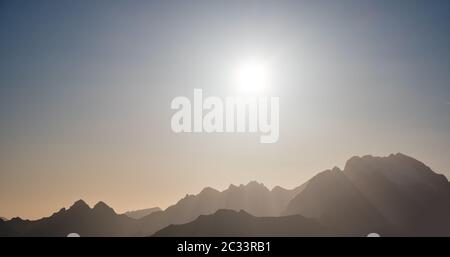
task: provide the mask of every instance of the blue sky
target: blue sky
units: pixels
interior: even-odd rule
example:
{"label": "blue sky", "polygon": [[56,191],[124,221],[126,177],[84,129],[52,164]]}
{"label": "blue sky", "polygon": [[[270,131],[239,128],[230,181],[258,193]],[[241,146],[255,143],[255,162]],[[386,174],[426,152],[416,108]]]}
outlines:
{"label": "blue sky", "polygon": [[[0,195],[2,216],[20,215],[38,217],[80,198],[94,202],[102,199],[120,210],[134,209],[157,205],[165,207],[187,193],[195,193],[205,186],[224,188],[230,183],[240,184],[255,179],[269,185],[296,186],[321,170],[337,165],[341,167],[350,156],[367,154],[382,155],[400,152],[416,157],[439,172],[450,175],[450,105],[450,3],[446,1],[97,1],[18,1],[0,2]],[[176,135],[170,131],[170,100],[179,95],[190,96],[195,88],[202,88],[207,95],[223,96],[236,94],[229,82],[230,72],[239,60],[250,55],[274,59],[276,75],[271,93],[280,97],[280,142],[270,146],[258,145],[257,135]]]}

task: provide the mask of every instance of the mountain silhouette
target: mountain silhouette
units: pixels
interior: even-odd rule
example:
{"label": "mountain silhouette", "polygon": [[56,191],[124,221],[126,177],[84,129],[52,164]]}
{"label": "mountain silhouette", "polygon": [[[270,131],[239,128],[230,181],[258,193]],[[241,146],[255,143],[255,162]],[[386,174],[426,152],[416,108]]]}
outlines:
{"label": "mountain silhouette", "polygon": [[288,215],[300,214],[306,217],[314,218],[318,220],[323,224],[331,228],[339,235],[352,236],[359,236],[374,232],[385,235],[387,232],[391,233],[392,226],[350,181],[340,169],[334,168],[335,169],[325,171],[317,175],[310,180],[306,188],[291,201],[283,214]]}
{"label": "mountain silhouette", "polygon": [[397,225],[406,235],[433,236],[450,236],[450,184],[445,176],[435,173],[423,163],[405,155],[399,153],[385,158],[369,156],[351,158],[346,164],[344,171],[348,178],[379,211],[384,216],[391,222]]}
{"label": "mountain silhouette", "polygon": [[299,214],[319,220],[323,224],[329,226],[346,235],[360,235],[365,233],[376,232],[383,235],[405,235],[410,236],[419,235],[423,236],[432,235],[437,236],[450,235],[450,184],[445,176],[436,173],[422,163],[401,153],[385,157],[374,157],[369,155],[362,157],[354,157],[348,160],[343,171],[337,168],[320,173],[311,179],[304,190],[291,201],[283,215]]}
{"label": "mountain silhouette", "polygon": [[260,236],[264,237],[271,236],[321,236],[332,235],[323,226],[313,219],[308,219],[299,215],[279,217],[255,217],[242,210],[238,212],[231,210],[219,210],[215,213],[210,215],[202,215],[192,222],[180,225],[171,225],[157,232],[152,236],[159,237],[190,237],[194,236],[203,237],[233,237]]}
{"label": "mountain silhouette", "polygon": [[269,190],[262,184],[253,181],[245,185],[237,186],[233,185],[221,192],[210,187],[204,188],[198,195],[188,195],[163,211],[157,211],[138,219],[132,218],[124,214],[119,215],[111,208],[101,201],[91,209],[83,200],[76,201],[68,210],[63,209],[49,217],[35,221],[23,220],[19,218],[6,222],[4,227],[0,226],[0,236],[64,236],[70,233],[74,232],[84,236],[148,236],[163,228],[172,224],[183,224],[194,220],[201,215],[212,214],[220,209],[245,210],[259,216],[278,216],[292,198],[300,191],[302,187],[289,190],[279,187]]}
{"label": "mountain silhouette", "polygon": [[159,207],[154,207],[152,208],[148,208],[139,210],[129,211],[125,212],[124,214],[129,217],[136,219],[139,219],[148,215],[155,212],[162,211]]}
{"label": "mountain silhouette", "polygon": [[39,236],[50,237],[55,236],[57,237],[66,236],[70,233],[77,233],[83,236],[111,236],[130,235],[135,230],[137,225],[135,220],[125,215],[117,215],[112,208],[102,202],[97,203],[92,209],[83,201],[79,200],[68,209],[63,208],[49,217],[44,218],[35,221],[25,220],[18,218],[14,218],[0,225],[0,236]]}
{"label": "mountain silhouette", "polygon": [[194,220],[201,215],[212,214],[221,209],[226,209],[238,211],[244,210],[252,215],[261,217],[266,216],[279,216],[286,207],[290,200],[303,189],[303,185],[291,190],[285,189],[280,187],[276,187],[270,190],[262,184],[255,181],[251,181],[246,185],[238,185],[240,186],[231,185],[225,190],[221,192],[210,187],[204,188],[198,195],[187,195],[182,199],[162,212],[153,213],[139,220],[141,224],[138,234],[142,235],[151,234],[171,224],[183,224]]}
{"label": "mountain silhouette", "polygon": [[6,221],[0,220],[0,236],[65,236],[70,233],[77,233],[83,236],[130,236],[213,235],[271,235],[275,236],[314,235],[364,236],[370,233],[377,233],[383,236],[450,236],[450,184],[445,176],[436,173],[421,162],[402,154],[393,154],[386,157],[374,157],[369,155],[361,157],[353,157],[347,161],[343,170],[336,168],[319,173],[303,184],[291,190],[275,186],[271,191],[261,183],[253,181],[245,185],[230,185],[226,190],[220,191],[206,186],[198,195],[188,195],[163,211],[158,211],[145,215],[146,210],[127,213],[136,216],[132,218],[124,214],[118,214],[110,207],[101,201],[91,208],[82,200],[75,202],[68,210],[64,208],[48,217],[33,221],[16,218]]}
{"label": "mountain silhouette", "polygon": [[165,212],[172,212],[177,215],[180,221],[191,220],[202,214],[211,214],[220,209],[227,209],[239,211],[241,209],[255,216],[279,216],[292,198],[302,190],[302,187],[298,187],[292,190],[288,190],[280,187],[276,187],[270,190],[261,183],[255,181],[251,181],[246,185],[238,185],[240,186],[231,185],[225,190],[221,192],[212,188],[208,187],[204,189],[197,195],[188,195],[176,204],[168,208]]}

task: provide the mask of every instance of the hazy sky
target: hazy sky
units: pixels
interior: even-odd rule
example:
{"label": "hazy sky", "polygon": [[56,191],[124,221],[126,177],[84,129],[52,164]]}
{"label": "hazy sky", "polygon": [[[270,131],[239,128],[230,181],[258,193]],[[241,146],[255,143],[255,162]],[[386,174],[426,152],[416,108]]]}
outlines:
{"label": "hazy sky", "polygon": [[[188,193],[198,193],[205,185],[224,190],[230,183],[239,184],[257,180],[270,187],[277,185],[290,188],[300,184],[318,172],[334,166],[342,167],[347,159],[354,155],[384,155],[401,152],[421,160],[436,171],[450,176],[450,1],[137,1],[14,1],[0,1],[0,216],[34,218],[47,215],[81,198],[92,204],[102,199],[118,211],[158,206],[165,208]],[[272,77],[269,95],[280,97],[280,140],[274,144],[259,144],[259,134],[174,134],[170,127],[171,116],[170,101],[177,96],[193,97],[193,88],[203,88],[204,94],[221,97],[237,95],[232,82],[232,72],[240,61],[250,56],[270,60]]]}

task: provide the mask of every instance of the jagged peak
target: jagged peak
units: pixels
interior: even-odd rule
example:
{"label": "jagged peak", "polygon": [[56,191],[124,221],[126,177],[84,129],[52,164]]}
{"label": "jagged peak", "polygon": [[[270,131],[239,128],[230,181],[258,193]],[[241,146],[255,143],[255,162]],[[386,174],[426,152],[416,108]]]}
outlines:
{"label": "jagged peak", "polygon": [[396,160],[401,160],[406,161],[410,163],[413,163],[419,165],[423,167],[429,167],[424,164],[424,163],[410,156],[406,155],[402,153],[395,153],[397,154],[392,154],[388,157],[395,159]]}
{"label": "jagged peak", "polygon": [[233,185],[235,184],[230,184],[227,190],[224,191],[233,191],[238,189],[239,190],[257,189],[260,189],[270,191],[263,183],[260,183],[254,180],[252,181],[251,181],[246,184],[240,184],[239,186]]}
{"label": "jagged peak", "polygon": [[395,158],[396,155],[392,154],[386,157],[375,157],[371,155],[358,156],[354,156],[352,157],[347,160],[345,165],[344,170],[345,171],[349,170],[355,167],[358,167],[365,166],[373,162],[373,161],[386,159],[391,158]]}
{"label": "jagged peak", "polygon": [[336,172],[334,173],[338,172],[342,172],[342,170],[336,166],[332,168],[331,171],[332,172]]}
{"label": "jagged peak", "polygon": [[317,182],[322,180],[323,179],[330,179],[336,176],[343,174],[342,170],[336,167],[332,168],[334,169],[328,169],[318,173],[314,176],[307,182],[308,184]]}
{"label": "jagged peak", "polygon": [[444,175],[437,173],[420,161],[414,158],[401,153],[396,153],[388,156],[380,157],[376,157],[368,155],[361,157],[355,156],[349,159],[346,164],[344,170],[346,174],[352,174],[375,173],[383,175],[384,177],[397,184],[404,185],[410,185],[420,183],[425,183],[429,186],[433,185],[433,187],[439,188],[446,187],[448,180]]}
{"label": "jagged peak", "polygon": [[12,222],[18,222],[27,221],[19,217],[13,217],[13,218],[9,220]]}
{"label": "jagged peak", "polygon": [[238,211],[229,209],[219,209],[212,215],[219,216],[224,216],[237,215],[241,215],[252,216],[244,210],[242,209]]}
{"label": "jagged peak", "polygon": [[276,186],[274,187],[273,187],[271,191],[273,192],[284,191],[288,191],[288,189],[286,189],[280,186]]}
{"label": "jagged peak", "polygon": [[94,208],[99,208],[108,207],[109,209],[109,206],[105,203],[102,201],[100,201],[96,203],[93,208],[96,209]]}
{"label": "jagged peak", "polygon": [[111,212],[115,214],[115,212],[112,208],[102,201],[99,201],[93,208],[94,211],[100,211],[104,212],[105,211],[107,212]]}
{"label": "jagged peak", "polygon": [[62,208],[57,212],[54,214],[58,214],[66,212],[68,210],[64,207]]}
{"label": "jagged peak", "polygon": [[90,209],[89,205],[84,201],[80,199],[81,200],[79,200],[75,202],[74,203],[69,209]]}
{"label": "jagged peak", "polygon": [[235,189],[238,187],[236,185],[232,184],[230,184],[228,188],[229,189]]}
{"label": "jagged peak", "polygon": [[211,187],[206,187],[204,188],[203,188],[201,192],[198,194],[204,194],[215,193],[219,193],[219,191]]}
{"label": "jagged peak", "polygon": [[366,155],[362,156],[353,156],[346,161],[345,167],[349,166],[351,164],[363,161],[365,160],[366,161],[370,160],[374,158],[372,155]]}
{"label": "jagged peak", "polygon": [[408,163],[415,164],[422,166],[426,166],[423,163],[414,158],[399,152],[395,154],[391,154],[387,156],[379,156],[365,155],[361,157],[359,156],[354,156],[352,157],[346,162],[344,170],[348,170],[353,168],[356,167],[366,166],[374,163],[383,162],[389,162],[404,161]]}
{"label": "jagged peak", "polygon": [[266,186],[262,183],[257,182],[259,181],[253,180],[249,182],[248,182],[246,186],[249,187],[264,187]]}
{"label": "jagged peak", "polygon": [[397,157],[406,158],[404,157],[409,158],[413,158],[409,156],[399,152],[395,154],[390,154],[389,157]]}

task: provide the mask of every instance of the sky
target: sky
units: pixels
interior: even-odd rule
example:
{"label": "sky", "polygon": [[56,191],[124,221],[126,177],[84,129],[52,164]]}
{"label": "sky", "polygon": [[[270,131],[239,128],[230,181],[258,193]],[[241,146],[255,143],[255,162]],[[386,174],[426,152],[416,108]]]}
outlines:
{"label": "sky", "polygon": [[[9,218],[17,216],[33,219],[45,216],[82,198],[92,205],[103,200],[119,212],[157,206],[165,208],[188,194],[198,193],[206,185],[222,190],[230,184],[244,184],[256,179],[270,188],[277,185],[287,188],[296,187],[321,171],[337,166],[342,168],[349,157],[370,154],[380,156],[401,152],[420,160],[437,172],[450,176],[450,3],[446,1],[212,1],[127,1],[85,0],[33,1],[0,1],[0,216]],[[259,144],[259,134],[240,133],[236,134],[173,133],[169,122],[174,112],[170,107],[171,100],[178,96],[193,97],[193,88],[201,88],[206,96],[226,97],[238,94],[233,82],[233,72],[242,60],[255,57],[270,61],[270,89],[266,94],[280,98],[280,138],[275,144]]]}

